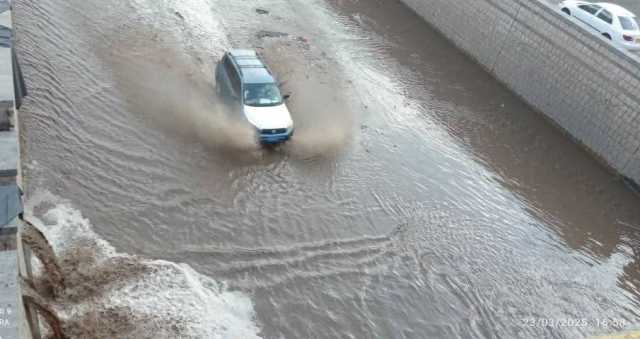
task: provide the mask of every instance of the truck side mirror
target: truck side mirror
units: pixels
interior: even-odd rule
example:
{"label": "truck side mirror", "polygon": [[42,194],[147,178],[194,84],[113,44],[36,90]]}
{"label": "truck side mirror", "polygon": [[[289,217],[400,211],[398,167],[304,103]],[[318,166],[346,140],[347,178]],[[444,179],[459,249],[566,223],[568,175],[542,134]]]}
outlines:
{"label": "truck side mirror", "polygon": [[282,99],[283,97],[283,100],[287,101],[285,100],[288,100],[291,96],[291,94],[287,94],[283,95]]}

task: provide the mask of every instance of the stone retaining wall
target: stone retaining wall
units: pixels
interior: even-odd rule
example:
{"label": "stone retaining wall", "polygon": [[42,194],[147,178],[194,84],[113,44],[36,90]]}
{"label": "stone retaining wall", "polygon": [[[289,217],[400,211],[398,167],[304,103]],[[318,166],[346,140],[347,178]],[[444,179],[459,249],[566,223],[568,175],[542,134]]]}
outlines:
{"label": "stone retaining wall", "polygon": [[438,0],[401,0],[497,78],[532,106],[546,115],[615,170],[636,183],[640,183],[640,63],[637,57],[615,48],[602,38],[587,31],[577,22],[559,12],[557,8],[538,0],[486,0],[464,1]]}

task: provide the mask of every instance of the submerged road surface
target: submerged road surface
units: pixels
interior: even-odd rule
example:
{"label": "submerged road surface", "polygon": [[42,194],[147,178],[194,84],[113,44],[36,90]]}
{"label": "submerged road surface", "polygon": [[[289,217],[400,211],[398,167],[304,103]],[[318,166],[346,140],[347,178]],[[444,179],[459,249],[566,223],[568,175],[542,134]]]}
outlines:
{"label": "submerged road surface", "polygon": [[[640,199],[586,153],[395,0],[276,0],[234,1],[212,0],[127,0],[112,2],[93,0],[15,0],[18,47],[30,93],[21,113],[28,195],[46,191],[71,202],[91,223],[97,233],[121,251],[185,264],[251,297],[261,338],[575,338],[635,327],[640,313]],[[216,102],[212,71],[216,61],[230,46],[258,48],[292,97],[289,104],[297,129],[293,141],[274,149],[262,149],[252,144],[251,131]]]}

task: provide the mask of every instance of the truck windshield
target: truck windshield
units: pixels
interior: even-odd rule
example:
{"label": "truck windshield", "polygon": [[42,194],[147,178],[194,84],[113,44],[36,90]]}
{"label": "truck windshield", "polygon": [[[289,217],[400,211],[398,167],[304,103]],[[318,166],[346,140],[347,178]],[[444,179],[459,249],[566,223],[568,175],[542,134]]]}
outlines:
{"label": "truck windshield", "polygon": [[282,97],[280,92],[278,88],[275,84],[271,83],[265,84],[247,84],[244,89],[244,101],[245,105],[258,107],[269,106],[276,106],[282,104]]}

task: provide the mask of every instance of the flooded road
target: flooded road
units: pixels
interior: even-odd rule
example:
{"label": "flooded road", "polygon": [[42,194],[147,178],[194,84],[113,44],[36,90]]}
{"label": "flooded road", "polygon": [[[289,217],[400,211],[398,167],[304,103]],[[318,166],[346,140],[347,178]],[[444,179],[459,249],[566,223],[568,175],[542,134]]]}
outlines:
{"label": "flooded road", "polygon": [[[57,196],[78,210],[65,219],[86,217],[97,234],[122,252],[184,264],[251,298],[259,337],[268,338],[576,338],[637,326],[640,313],[640,199],[580,148],[441,37],[398,1],[314,0],[235,1],[207,0],[171,1],[129,0],[106,4],[98,0],[15,1],[17,46],[30,92],[21,112],[27,197]],[[225,50],[233,46],[258,48],[292,97],[289,104],[297,129],[293,140],[280,148],[262,149],[253,144],[250,131],[216,102],[212,68]],[[137,334],[128,337],[158,337],[158,333]]]}

